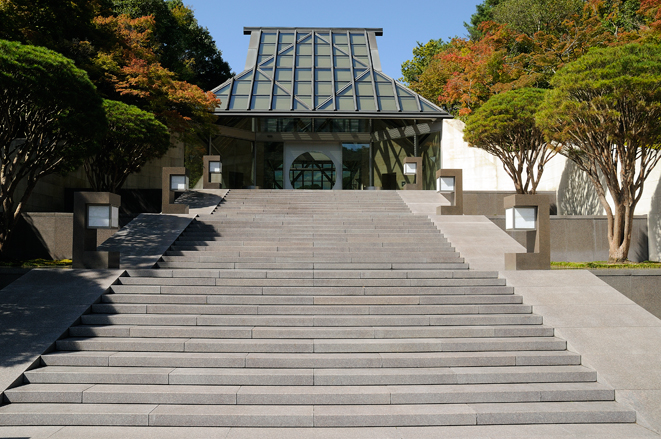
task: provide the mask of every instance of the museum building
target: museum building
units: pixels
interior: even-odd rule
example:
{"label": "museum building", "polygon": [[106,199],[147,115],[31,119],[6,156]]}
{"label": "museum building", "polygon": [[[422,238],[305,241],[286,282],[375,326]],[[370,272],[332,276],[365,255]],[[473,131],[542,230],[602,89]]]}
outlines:
{"label": "museum building", "polygon": [[222,157],[222,188],[309,189],[361,190],[371,188],[400,189],[416,177],[403,174],[405,157],[422,157],[423,189],[435,189],[435,173],[440,167],[442,121],[453,116],[382,72],[376,38],[384,32],[378,28],[280,28],[246,27],[243,32],[250,37],[245,70],[211,91],[221,100],[216,110],[220,135],[209,139],[209,154]]}

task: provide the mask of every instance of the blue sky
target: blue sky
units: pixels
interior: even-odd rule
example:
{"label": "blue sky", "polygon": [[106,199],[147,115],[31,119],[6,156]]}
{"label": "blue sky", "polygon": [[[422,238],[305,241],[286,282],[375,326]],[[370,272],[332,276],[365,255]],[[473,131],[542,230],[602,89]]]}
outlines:
{"label": "blue sky", "polygon": [[377,38],[384,73],[397,79],[401,77],[401,63],[412,58],[412,50],[417,41],[424,42],[439,38],[447,39],[454,36],[465,36],[466,32],[463,23],[469,20],[480,0],[417,0],[411,1],[375,0],[333,0],[327,1],[305,0],[184,0],[185,4],[192,8],[200,25],[208,28],[223,56],[236,74],[243,70],[249,38],[243,35],[243,27],[273,26],[294,27],[382,27],[385,35]]}

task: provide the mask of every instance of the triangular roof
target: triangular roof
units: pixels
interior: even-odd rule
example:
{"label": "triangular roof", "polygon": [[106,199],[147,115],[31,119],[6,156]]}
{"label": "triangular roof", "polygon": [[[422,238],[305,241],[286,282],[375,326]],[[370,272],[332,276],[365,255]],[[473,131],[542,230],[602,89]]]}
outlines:
{"label": "triangular roof", "polygon": [[382,28],[244,28],[244,34],[251,34],[245,70],[211,91],[222,101],[215,111],[215,115],[283,117],[348,117],[393,118],[451,118],[447,112],[383,73],[375,37],[382,35]]}

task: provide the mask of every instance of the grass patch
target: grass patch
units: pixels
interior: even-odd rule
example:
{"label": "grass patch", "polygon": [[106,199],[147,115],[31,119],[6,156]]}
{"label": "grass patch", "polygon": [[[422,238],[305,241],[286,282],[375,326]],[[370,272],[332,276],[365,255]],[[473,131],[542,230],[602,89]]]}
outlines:
{"label": "grass patch", "polygon": [[72,260],[70,259],[53,260],[41,259],[30,259],[32,260],[18,261],[0,261],[0,267],[9,267],[32,268],[54,267],[59,268],[71,268],[72,264]]}
{"label": "grass patch", "polygon": [[616,263],[612,264],[605,261],[583,262],[564,262],[551,262],[551,268],[554,269],[661,269],[661,262],[647,261],[636,263],[632,262],[624,263]]}

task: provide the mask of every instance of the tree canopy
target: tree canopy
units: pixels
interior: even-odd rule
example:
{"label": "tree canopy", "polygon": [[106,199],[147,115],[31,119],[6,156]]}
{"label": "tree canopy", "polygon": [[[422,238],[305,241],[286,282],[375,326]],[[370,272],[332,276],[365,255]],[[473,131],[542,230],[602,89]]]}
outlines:
{"label": "tree canopy", "polygon": [[84,168],[91,186],[95,191],[105,191],[117,193],[124,183],[129,175],[139,171],[146,163],[150,159],[162,157],[170,147],[170,135],[166,126],[157,120],[152,113],[141,110],[139,108],[116,101],[104,100],[103,105],[108,123],[108,131],[99,141],[99,147],[96,154],[85,159]]}
{"label": "tree canopy", "polygon": [[535,194],[546,163],[556,155],[556,151],[548,146],[544,135],[535,122],[535,114],[544,99],[547,90],[530,88],[522,88],[492,96],[489,100],[467,119],[463,137],[470,145],[484,150],[500,159],[506,172],[513,180],[517,193],[526,193]]}
{"label": "tree canopy", "polygon": [[[609,259],[612,263],[627,260],[630,243],[634,210],[642,194],[645,180],[661,157],[661,49],[661,45],[654,43],[632,43],[625,45],[594,49],[584,56],[561,69],[551,80],[551,89],[537,116],[537,121],[549,138],[558,143],[561,153],[570,159],[590,177],[608,217]],[[612,206],[607,199],[607,192],[612,197]]]}
{"label": "tree canopy", "polygon": [[[101,99],[84,71],[76,67],[70,59],[45,48],[0,40],[0,134],[0,200],[3,210],[0,222],[0,249],[15,223],[38,180],[47,175],[55,173],[65,173],[80,166],[84,157],[94,153],[95,139],[106,130],[106,121]],[[19,184],[24,184],[24,190],[19,199],[15,198]]]}

